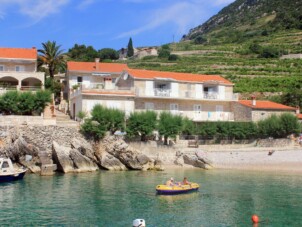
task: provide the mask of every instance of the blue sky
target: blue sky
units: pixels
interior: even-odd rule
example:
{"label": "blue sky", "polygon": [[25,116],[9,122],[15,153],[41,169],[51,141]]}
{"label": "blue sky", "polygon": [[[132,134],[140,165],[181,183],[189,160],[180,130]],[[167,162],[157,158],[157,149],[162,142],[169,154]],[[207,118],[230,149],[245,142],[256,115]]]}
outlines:
{"label": "blue sky", "polygon": [[187,34],[190,29],[204,22],[234,0],[124,0],[0,0],[0,27],[1,31],[0,42],[0,47],[34,47],[41,48],[41,43],[50,40],[55,41],[63,47],[66,51],[75,44],[79,44],[92,45],[95,49],[108,48],[120,49],[127,46],[130,37],[132,37],[134,47],[147,46],[157,46],[174,41],[179,41],[183,34]]}

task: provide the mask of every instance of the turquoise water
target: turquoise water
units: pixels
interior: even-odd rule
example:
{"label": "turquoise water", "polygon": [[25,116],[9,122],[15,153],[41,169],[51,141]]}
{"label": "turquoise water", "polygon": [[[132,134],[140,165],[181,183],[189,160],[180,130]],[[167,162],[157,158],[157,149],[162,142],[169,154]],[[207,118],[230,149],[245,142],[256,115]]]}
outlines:
{"label": "turquoise water", "polygon": [[[94,173],[58,175],[51,177],[43,177],[36,175],[26,175],[22,181],[0,184],[0,225],[21,226],[39,226],[43,225],[68,226],[131,226],[133,220],[137,218],[144,218],[148,226],[251,226],[251,216],[256,213],[264,222],[258,226],[302,226],[302,177],[298,175],[266,173],[262,175],[258,172],[215,171],[205,171],[197,169],[191,170],[172,170],[161,172],[107,172],[103,171]],[[174,196],[159,196],[155,194],[155,185],[163,183],[172,176],[180,181],[185,175],[191,181],[201,184],[200,190],[194,193]]]}

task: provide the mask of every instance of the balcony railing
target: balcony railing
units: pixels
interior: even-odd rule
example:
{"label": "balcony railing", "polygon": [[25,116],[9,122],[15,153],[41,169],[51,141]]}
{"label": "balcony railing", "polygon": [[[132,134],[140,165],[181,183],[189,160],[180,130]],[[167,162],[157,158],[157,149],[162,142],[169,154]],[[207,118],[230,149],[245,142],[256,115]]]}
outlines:
{"label": "balcony railing", "polygon": [[172,90],[168,89],[155,88],[154,90],[154,94],[155,96],[164,97],[170,97],[171,95],[171,91]]}
{"label": "balcony railing", "polygon": [[214,100],[219,98],[219,94],[215,92],[204,92],[204,99],[214,99]]}
{"label": "balcony railing", "polygon": [[21,86],[20,90],[25,91],[37,91],[42,89],[42,87],[40,86]]}

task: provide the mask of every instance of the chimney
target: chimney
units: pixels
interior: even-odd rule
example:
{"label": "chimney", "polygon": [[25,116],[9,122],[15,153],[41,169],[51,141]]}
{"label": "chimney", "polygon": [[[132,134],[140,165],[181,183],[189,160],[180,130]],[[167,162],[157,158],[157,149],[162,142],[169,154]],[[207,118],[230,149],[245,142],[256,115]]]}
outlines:
{"label": "chimney", "polygon": [[296,106],[296,114],[300,114],[300,107],[298,106]]}
{"label": "chimney", "polygon": [[36,47],[32,47],[32,49],[36,49]]}
{"label": "chimney", "polygon": [[256,106],[256,97],[254,96],[251,97],[252,101],[252,106]]}
{"label": "chimney", "polygon": [[99,71],[99,64],[100,58],[95,58],[95,67],[96,71]]}

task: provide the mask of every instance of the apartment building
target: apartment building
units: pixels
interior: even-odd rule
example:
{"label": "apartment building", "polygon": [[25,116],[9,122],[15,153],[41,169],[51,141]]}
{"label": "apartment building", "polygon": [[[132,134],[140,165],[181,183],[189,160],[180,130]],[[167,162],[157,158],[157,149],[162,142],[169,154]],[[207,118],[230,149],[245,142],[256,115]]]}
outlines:
{"label": "apartment building", "polygon": [[117,108],[122,110],[129,114],[134,108],[134,92],[129,88],[125,88],[116,86],[116,82],[123,71],[128,69],[127,64],[104,63],[100,63],[98,58],[93,62],[68,62],[66,75],[67,79],[67,89],[64,91],[68,93],[70,104],[70,111],[71,117],[75,119],[79,111],[83,111],[89,113],[92,109],[94,105],[99,104],[103,105],[109,108]]}
{"label": "apartment building", "polygon": [[165,111],[169,111],[174,114],[178,114],[191,119],[196,122],[201,121],[230,121],[234,120],[234,116],[232,112],[232,102],[238,100],[237,95],[233,93],[233,84],[220,76],[212,75],[202,75],[185,73],[165,72],[147,70],[127,69],[117,81],[117,86],[126,87],[130,88],[135,91],[135,104],[134,111],[153,110],[157,112]]}
{"label": "apartment building", "polygon": [[134,111],[153,110],[157,112],[165,111],[169,111],[174,114],[185,116],[195,121],[234,121],[234,115],[232,109],[232,102],[238,100],[237,94],[233,94],[233,84],[227,80],[219,76],[190,74],[184,73],[164,72],[145,70],[129,69],[125,64],[103,63],[97,61],[93,63],[73,62],[68,62],[67,66],[67,75],[70,92],[70,105],[71,115],[74,119],[79,111],[84,111],[89,113],[95,104],[100,104],[110,108],[115,108],[123,110],[128,115]]}
{"label": "apartment building", "polygon": [[0,94],[5,92],[8,90],[36,90],[44,88],[44,73],[40,72],[37,72],[37,51],[35,47],[31,48],[0,48]]}

